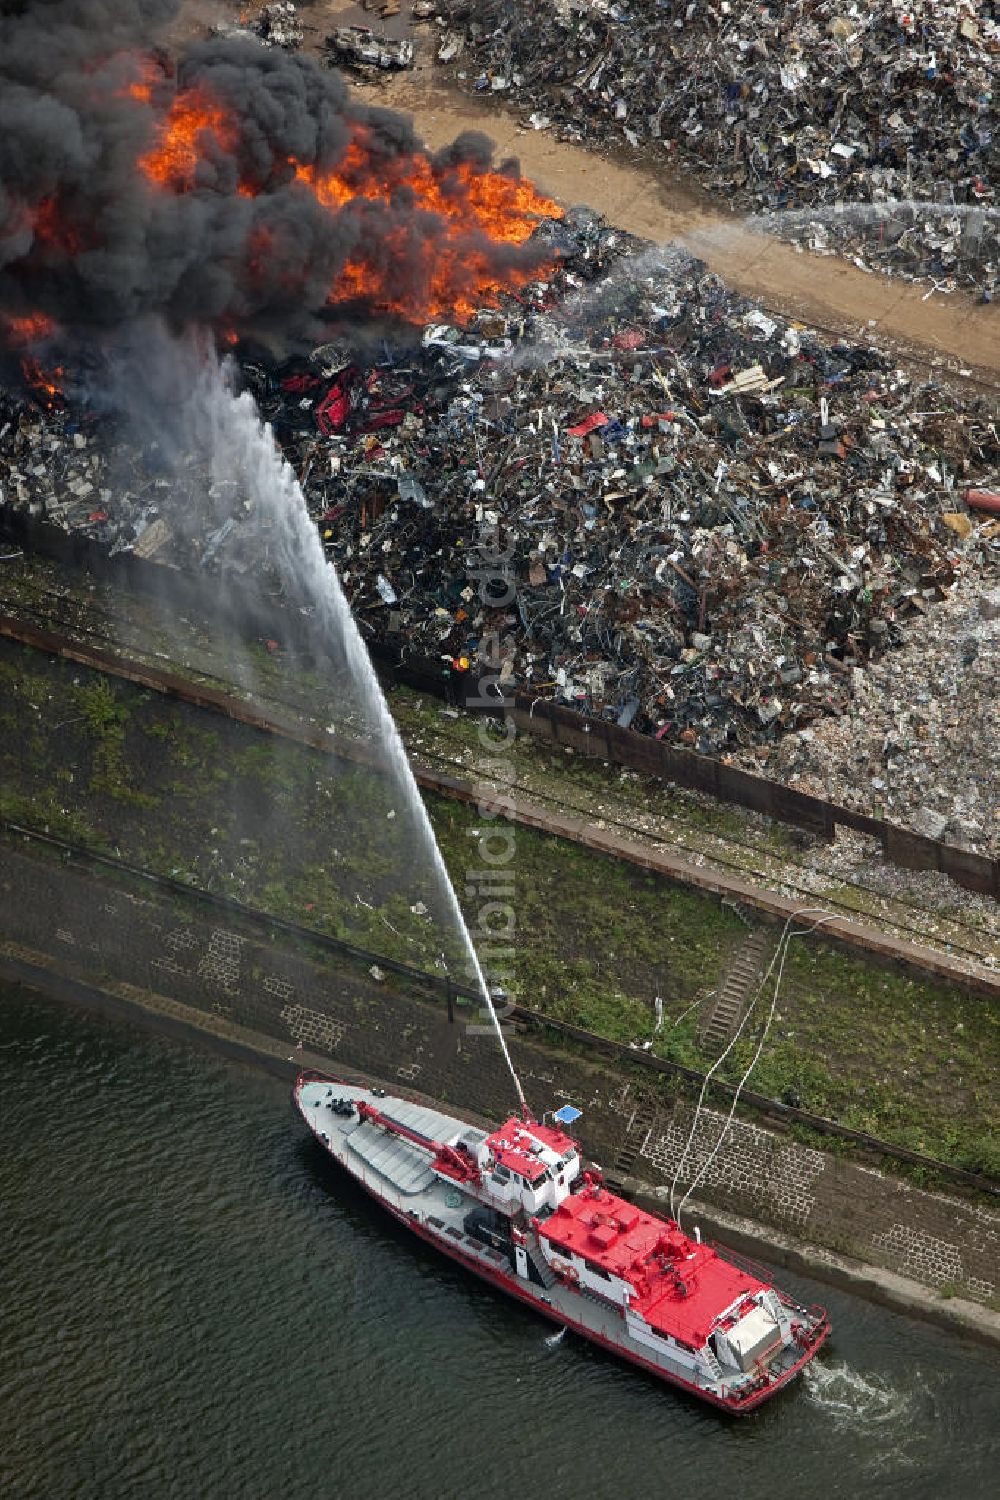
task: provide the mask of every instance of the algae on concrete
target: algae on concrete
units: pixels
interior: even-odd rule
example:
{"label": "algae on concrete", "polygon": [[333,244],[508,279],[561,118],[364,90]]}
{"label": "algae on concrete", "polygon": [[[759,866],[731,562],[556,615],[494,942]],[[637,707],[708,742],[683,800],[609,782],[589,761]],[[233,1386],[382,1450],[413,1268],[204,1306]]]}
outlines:
{"label": "algae on concrete", "polygon": [[[456,973],[457,947],[416,910],[407,888],[406,851],[391,842],[391,797],[384,781],[367,769],[5,641],[0,644],[0,814],[356,943],[431,971],[445,958]],[[972,1170],[996,1171],[997,1103],[992,1089],[998,1025],[984,1000],[837,953],[810,939],[790,951],[771,1035],[750,1087]],[[718,986],[745,932],[738,916],[713,898],[521,825],[513,829],[510,898],[516,916],[514,989],[527,1007],[698,1068],[715,1061],[697,1046],[694,1015],[699,995]],[[483,899],[472,881],[483,817],[467,804],[427,797],[431,818],[466,914],[474,925]],[[739,1077],[755,1038],[752,1025],[724,1068],[724,1076]],[[655,996],[663,998],[664,1028],[654,1031]]]}

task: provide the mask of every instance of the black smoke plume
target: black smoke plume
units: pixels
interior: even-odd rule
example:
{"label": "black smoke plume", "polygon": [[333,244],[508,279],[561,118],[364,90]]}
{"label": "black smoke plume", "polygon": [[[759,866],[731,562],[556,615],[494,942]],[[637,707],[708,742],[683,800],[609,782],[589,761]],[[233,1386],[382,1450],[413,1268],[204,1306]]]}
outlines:
{"label": "black smoke plume", "polygon": [[[402,193],[388,202],[363,200],[328,209],[296,176],[295,165],[323,172],[336,168],[359,128],[363,129],[371,162],[388,161],[420,150],[409,121],[389,111],[365,106],[352,96],[339,76],[302,57],[243,41],[215,40],[194,44],[176,59],[157,46],[157,37],[178,8],[173,0],[0,0],[0,335],[37,317],[85,336],[141,317],[158,317],[174,328],[198,324],[292,340],[316,337],[331,288],[347,262],[359,260],[399,288],[419,279],[443,232],[443,222]],[[159,189],[136,165],[157,146],[157,130],[176,95],[193,88],[202,91],[236,123],[231,134],[205,141],[190,183],[181,192]],[[462,248],[470,261],[485,258],[500,276],[511,267],[531,268],[544,258],[531,245],[501,246],[471,225]],[[430,160],[446,185],[450,168],[469,160],[486,169],[491,159],[487,141],[468,134]]]}

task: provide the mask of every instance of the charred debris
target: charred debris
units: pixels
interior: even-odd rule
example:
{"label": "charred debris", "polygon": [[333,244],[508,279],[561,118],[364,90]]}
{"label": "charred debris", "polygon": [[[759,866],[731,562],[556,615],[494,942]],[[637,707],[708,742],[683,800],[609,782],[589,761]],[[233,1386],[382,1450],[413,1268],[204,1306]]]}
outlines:
{"label": "charred debris", "polygon": [[888,0],[863,5],[827,0],[795,5],[748,6],[724,0],[541,0],[528,27],[515,0],[442,0],[434,6],[437,57],[463,86],[521,108],[527,125],[567,139],[640,150],[655,162],[682,161],[708,189],[736,209],[763,216],[761,228],[818,253],[844,253],[866,267],[933,282],[942,292],[970,286],[992,301],[1000,278],[1000,211],[997,204],[996,76],[1000,51],[1000,22],[995,5]]}
{"label": "charred debris", "polygon": [[[244,344],[235,351],[236,379],[250,389],[300,481],[328,556],[335,562],[364,634],[406,660],[428,662],[454,697],[488,667],[504,685],[714,756],[767,759],[789,735],[804,751],[817,726],[846,712],[869,661],[891,662],[916,617],[929,616],[962,577],[1000,580],[997,413],[984,399],[915,379],[867,344],[828,341],[731,293],[695,259],[641,245],[584,210],[538,229],[561,254],[559,269],[460,326],[442,323],[357,344],[342,333],[293,358],[277,360]],[[24,365],[29,387],[0,394],[0,510],[94,539],[103,549],[278,591],[273,535],[232,483],[208,476],[200,456],[139,451],[84,394],[101,382],[47,369],[42,347]]]}

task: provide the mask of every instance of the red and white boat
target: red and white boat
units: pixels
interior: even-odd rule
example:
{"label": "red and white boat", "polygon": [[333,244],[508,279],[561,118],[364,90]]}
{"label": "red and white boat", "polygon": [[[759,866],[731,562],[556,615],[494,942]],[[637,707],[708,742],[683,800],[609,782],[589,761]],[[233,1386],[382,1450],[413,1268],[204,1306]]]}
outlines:
{"label": "red and white boat", "polygon": [[788,1385],[817,1352],[831,1331],[825,1309],[800,1306],[769,1283],[764,1273],[728,1251],[687,1236],[677,1223],[646,1212],[605,1188],[598,1172],[583,1171],[577,1143],[561,1126],[579,1112],[564,1107],[547,1123],[512,1116],[491,1133],[421,1104],[308,1071],[295,1082],[294,1102],[323,1148],[400,1222],[467,1268],[545,1315],[686,1391],[732,1413],[750,1412]]}

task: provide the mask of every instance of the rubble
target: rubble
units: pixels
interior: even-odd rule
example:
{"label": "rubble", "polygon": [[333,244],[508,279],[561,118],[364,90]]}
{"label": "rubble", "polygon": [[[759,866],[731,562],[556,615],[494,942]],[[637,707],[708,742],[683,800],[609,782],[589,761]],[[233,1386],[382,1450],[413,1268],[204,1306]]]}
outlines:
{"label": "rubble", "polygon": [[[966,504],[966,494],[996,492],[1000,455],[996,411],[983,400],[915,380],[873,347],[824,338],[734,295],[696,259],[639,245],[583,209],[538,230],[563,255],[559,269],[457,327],[441,323],[362,351],[342,333],[304,355],[277,363],[262,351],[238,350],[243,377],[294,469],[365,637],[432,664],[458,697],[464,675],[490,667],[505,686],[767,773],[864,810],[945,823],[952,839],[1000,853],[991,789],[1000,774],[1000,736],[982,731],[999,675],[989,598],[1000,582],[1000,519]],[[271,537],[231,480],[208,480],[194,455],[175,471],[151,448],[140,456],[108,427],[56,402],[0,396],[0,504],[166,565],[276,582]],[[483,548],[503,556],[491,584],[481,587]]]}
{"label": "rubble", "polygon": [[394,39],[365,27],[352,25],[338,28],[326,38],[326,46],[332,63],[358,70],[400,70],[412,67],[414,55],[413,43],[407,38]]}
{"label": "rubble", "polygon": [[1000,851],[1000,732],[1000,560],[996,544],[978,540],[962,557],[963,586],[956,586],[945,600],[911,623],[899,648],[856,675],[852,693],[841,716],[815,723],[807,735],[790,735],[776,746],[763,765],[759,757],[743,761],[796,787],[907,826],[924,835],[997,855]]}
{"label": "rubble", "polygon": [[950,5],[934,0],[877,0],[871,5],[814,0],[808,5],[745,6],[726,0],[700,5],[679,0],[542,0],[527,27],[514,0],[440,0],[438,61],[452,64],[467,87],[517,101],[533,128],[552,128],[562,137],[641,149],[657,160],[683,160],[706,186],[737,208],[762,215],[761,227],[818,253],[844,253],[863,266],[933,281],[943,292],[967,285],[992,298],[1000,275],[1000,213],[997,208],[996,68],[1000,50],[1000,24],[994,6],[959,0]]}
{"label": "rubble", "polygon": [[256,22],[256,29],[261,38],[270,46],[294,50],[302,44],[304,36],[304,28],[298,16],[296,6],[288,0],[275,0],[275,3],[265,4]]}

